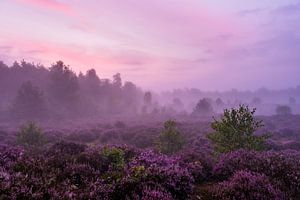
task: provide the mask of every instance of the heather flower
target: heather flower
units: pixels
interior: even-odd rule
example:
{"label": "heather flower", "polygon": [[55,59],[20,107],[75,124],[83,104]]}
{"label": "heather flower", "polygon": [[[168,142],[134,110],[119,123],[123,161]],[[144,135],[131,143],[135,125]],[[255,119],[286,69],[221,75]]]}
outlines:
{"label": "heather flower", "polygon": [[283,196],[282,192],[272,185],[267,176],[257,173],[246,171],[237,171],[229,180],[218,184],[212,189],[213,197],[217,199],[230,200],[237,200],[235,199],[244,200],[271,200],[269,199],[276,200],[282,200]]}

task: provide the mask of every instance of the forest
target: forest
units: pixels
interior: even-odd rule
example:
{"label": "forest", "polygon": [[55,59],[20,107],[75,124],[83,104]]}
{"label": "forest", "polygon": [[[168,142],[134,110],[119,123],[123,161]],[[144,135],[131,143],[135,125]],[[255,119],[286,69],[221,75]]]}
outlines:
{"label": "forest", "polygon": [[300,108],[297,101],[300,97],[300,86],[283,90],[268,90],[264,88],[254,91],[239,91],[234,89],[230,91],[218,92],[207,92],[196,89],[177,89],[160,93],[149,91],[144,91],[131,81],[127,81],[123,82],[120,73],[116,73],[111,79],[99,77],[95,69],[90,69],[84,74],[81,72],[77,75],[72,68],[61,61],[57,61],[48,68],[42,65],[33,63],[29,63],[24,60],[20,62],[14,62],[11,67],[0,61],[0,121],[7,121],[40,120],[40,121],[52,119],[57,120],[75,118],[80,119],[95,118],[103,116],[129,116],[153,114],[153,115],[166,116],[181,115],[186,116],[193,114],[204,116],[209,116],[222,113],[224,108],[228,108],[235,107],[241,104],[246,104],[259,109],[257,114],[264,115],[275,115],[279,113],[285,114],[300,114]]}
{"label": "forest", "polygon": [[300,86],[283,90],[271,90],[263,89],[252,91],[205,92],[198,89],[179,89],[159,93],[151,91],[145,91],[130,81],[123,81],[119,72],[110,79],[99,77],[95,69],[91,69],[84,73],[75,74],[71,67],[59,61],[47,68],[41,65],[23,61],[9,66],[0,61],[0,199],[57,199],[158,200],[182,200],[186,199],[205,200],[223,199],[228,200],[281,200],[300,199],[300,121],[299,108]]}

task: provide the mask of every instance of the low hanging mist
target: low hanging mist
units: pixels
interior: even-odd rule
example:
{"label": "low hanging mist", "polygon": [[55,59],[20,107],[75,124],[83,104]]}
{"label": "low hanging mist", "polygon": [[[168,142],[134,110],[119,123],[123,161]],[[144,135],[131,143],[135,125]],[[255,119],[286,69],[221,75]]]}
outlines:
{"label": "low hanging mist", "polygon": [[220,114],[224,108],[229,108],[244,104],[249,105],[258,109],[257,114],[262,115],[295,114],[300,114],[299,103],[300,86],[283,90],[269,90],[264,88],[254,91],[239,91],[233,88],[231,91],[219,92],[202,91],[198,89],[176,89],[159,93],[144,90],[133,83],[129,81],[123,81],[120,73],[116,73],[111,79],[106,79],[99,77],[95,69],[88,70],[85,74],[81,73],[77,74],[73,72],[71,67],[59,61],[48,68],[41,65],[37,65],[23,61],[19,63],[15,62],[11,67],[2,62],[0,64],[0,88],[1,94],[0,105],[1,121],[28,120],[36,120],[43,121],[52,120],[98,118],[96,117],[115,116],[120,116],[124,117],[137,115],[146,116],[146,115],[175,117],[204,116],[209,117]]}

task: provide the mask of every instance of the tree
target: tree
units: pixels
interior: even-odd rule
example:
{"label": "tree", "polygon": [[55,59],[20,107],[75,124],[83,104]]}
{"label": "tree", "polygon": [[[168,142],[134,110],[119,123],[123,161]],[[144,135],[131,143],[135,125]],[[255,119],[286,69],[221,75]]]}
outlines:
{"label": "tree", "polygon": [[201,115],[205,116],[209,115],[213,113],[213,108],[209,100],[210,99],[204,98],[202,100],[201,98],[194,109],[193,114],[196,115]]}
{"label": "tree", "polygon": [[182,148],[184,144],[184,139],[180,132],[179,131],[176,124],[176,121],[172,120],[169,120],[164,123],[164,129],[160,135],[159,138],[157,146],[160,152],[164,153],[165,154],[172,154],[177,152],[182,149]]}
{"label": "tree", "polygon": [[90,97],[91,99],[98,100],[100,92],[100,86],[101,82],[100,79],[96,73],[96,71],[95,69],[91,69],[86,72],[86,75],[81,74],[78,78],[80,81],[80,89],[84,96]]}
{"label": "tree", "polygon": [[136,86],[136,85],[131,82],[125,82],[125,83],[122,89],[123,91],[123,102],[125,105],[124,107],[126,112],[136,113],[137,111],[138,101],[137,103],[138,96],[138,92],[139,92]]}
{"label": "tree", "polygon": [[280,116],[284,116],[291,115],[292,113],[292,111],[290,107],[286,105],[278,105],[276,108],[276,114]]}
{"label": "tree", "polygon": [[254,119],[254,114],[257,109],[249,110],[248,106],[240,105],[239,109],[230,109],[232,110],[225,109],[223,115],[220,120],[214,119],[214,122],[212,122],[211,126],[214,131],[208,135],[208,139],[210,139],[214,146],[216,153],[225,153],[239,149],[243,148],[257,150],[262,150],[265,148],[265,144],[266,140],[269,136],[269,134],[259,135],[261,136],[255,135],[256,131],[263,126],[262,121]]}
{"label": "tree", "polygon": [[22,84],[18,91],[13,104],[12,111],[12,115],[17,118],[36,119],[40,118],[45,117],[46,113],[46,105],[44,99],[43,93],[39,88],[32,85],[31,81],[27,81]]}
{"label": "tree", "polygon": [[152,104],[152,96],[151,91],[150,93],[149,91],[145,93],[144,96],[144,103],[147,107],[148,106]]}
{"label": "tree", "polygon": [[87,71],[85,77],[86,82],[91,89],[92,90],[96,90],[98,89],[100,84],[100,80],[97,74],[96,75],[96,71],[95,69],[91,69]]}
{"label": "tree", "polygon": [[152,104],[152,95],[150,91],[147,92],[146,93],[145,91],[143,100],[144,102],[144,106],[143,104],[141,112],[144,114],[148,113],[149,110]]}
{"label": "tree", "polygon": [[118,73],[114,75],[113,76],[113,85],[118,88],[121,88],[122,86],[122,82],[121,75],[122,74]]}
{"label": "tree", "polygon": [[57,104],[61,107],[63,108],[67,108],[69,111],[74,109],[76,103],[77,104],[79,100],[79,86],[78,79],[75,73],[68,68],[62,61],[58,61],[56,64],[52,65],[52,66],[49,70],[50,76],[49,91],[51,100]]}

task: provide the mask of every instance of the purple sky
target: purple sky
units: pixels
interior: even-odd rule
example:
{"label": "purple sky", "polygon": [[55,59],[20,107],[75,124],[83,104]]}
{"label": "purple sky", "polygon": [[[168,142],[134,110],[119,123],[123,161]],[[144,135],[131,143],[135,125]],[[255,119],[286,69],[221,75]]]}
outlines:
{"label": "purple sky", "polygon": [[130,80],[144,88],[156,90],[190,87],[194,87],[206,90],[225,90],[233,88],[242,89],[256,89],[264,86],[270,88],[281,88],[292,87],[300,84],[300,0],[150,0],[16,0],[0,0],[0,59],[9,64],[16,60],[22,60],[38,62],[48,66],[57,60],[62,60],[77,72],[95,68],[101,78],[110,77],[117,72],[121,72],[123,79]]}

